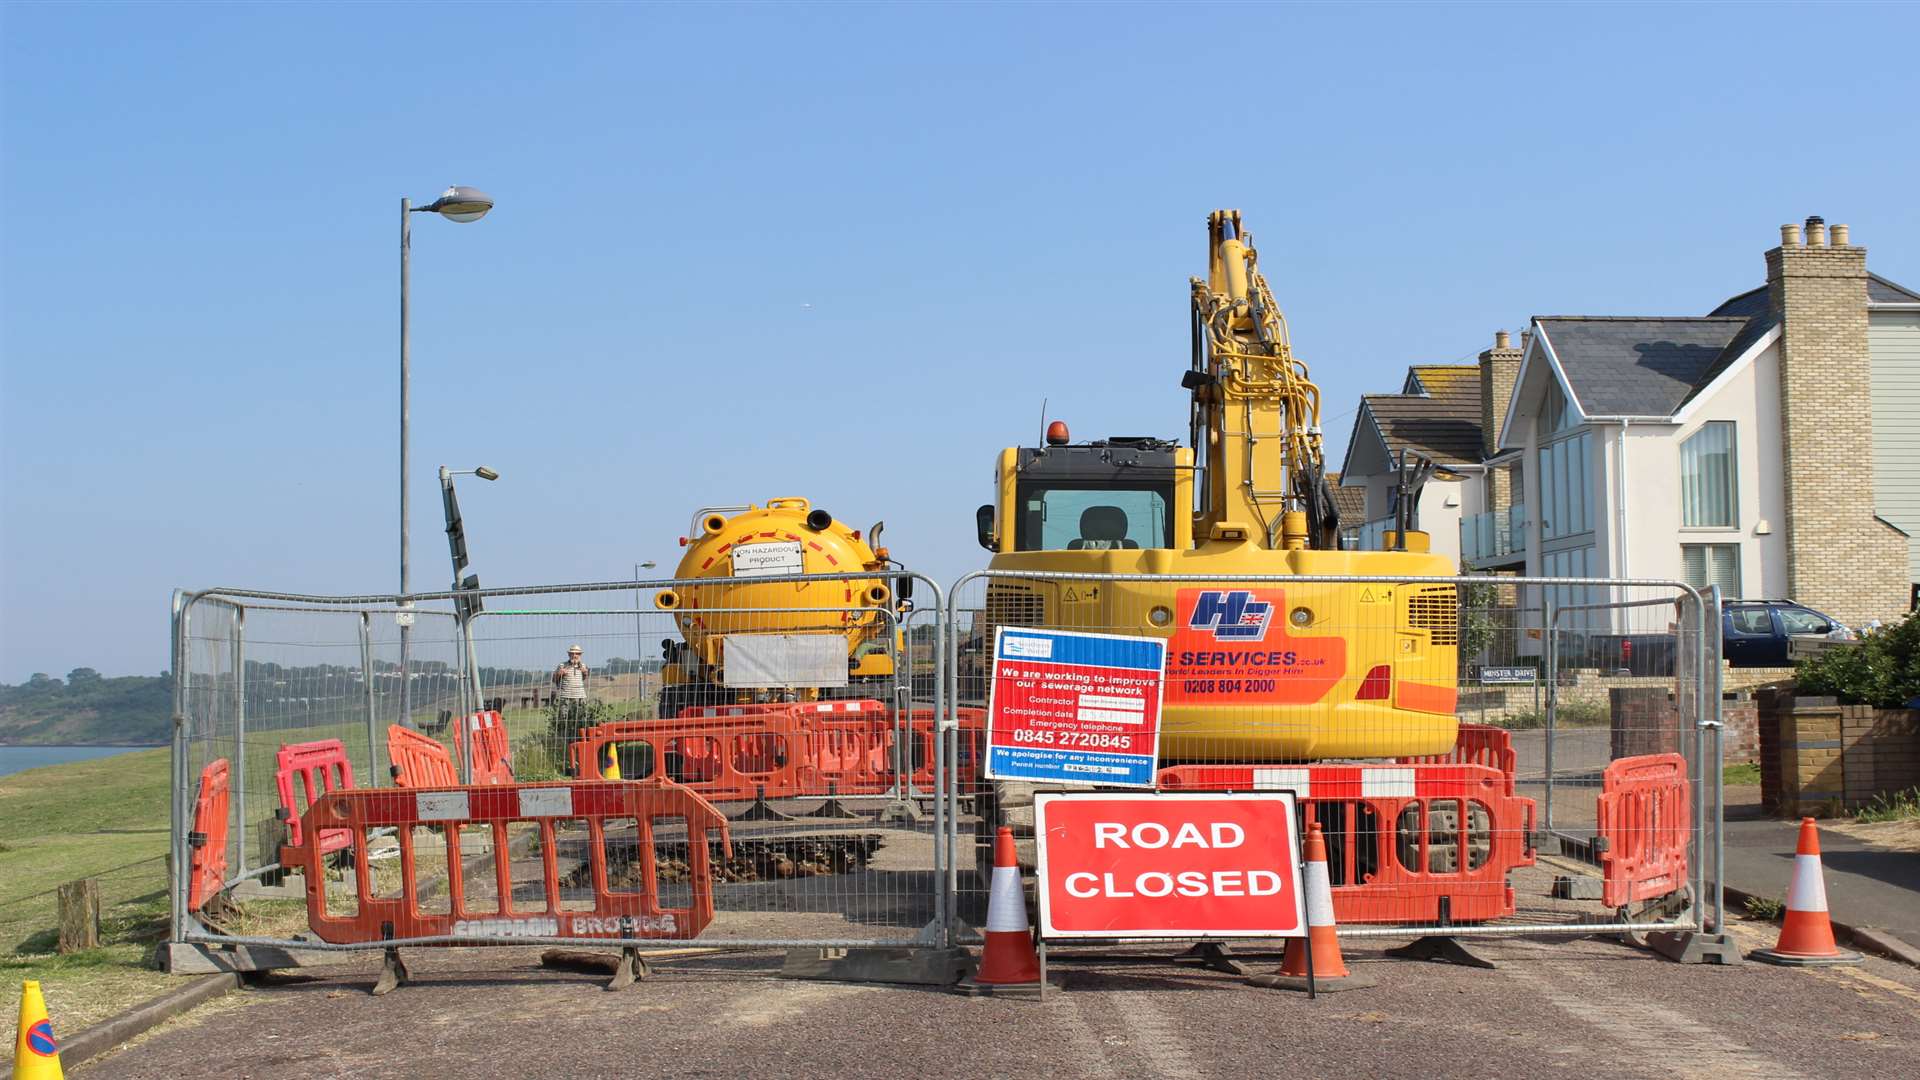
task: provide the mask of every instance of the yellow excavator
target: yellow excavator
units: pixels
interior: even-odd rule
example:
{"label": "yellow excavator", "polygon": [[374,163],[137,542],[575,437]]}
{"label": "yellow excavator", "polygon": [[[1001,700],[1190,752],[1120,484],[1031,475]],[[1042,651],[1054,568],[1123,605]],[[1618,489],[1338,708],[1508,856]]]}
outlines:
{"label": "yellow excavator", "polygon": [[[983,617],[962,658],[963,696],[969,663],[979,692],[996,625],[1046,628],[1168,638],[1160,746],[1163,786],[1170,768],[1227,764],[1290,766],[1333,758],[1374,758],[1445,754],[1455,746],[1459,622],[1455,586],[1407,579],[1454,576],[1458,567],[1428,550],[1427,536],[1403,528],[1382,551],[1339,550],[1340,522],[1324,468],[1319,391],[1290,347],[1286,321],[1258,267],[1257,253],[1237,210],[1221,210],[1208,217],[1208,275],[1191,280],[1192,358],[1180,384],[1190,397],[1190,445],[1149,437],[1113,437],[1076,444],[1062,421],[1048,426],[1042,446],[1005,448],[996,462],[996,500],[977,511],[978,541],[992,553]],[[1033,784],[1002,781],[976,801],[983,840],[1001,823],[1031,836]],[[1382,580],[1349,583],[1289,581],[1304,576],[1363,576]],[[1077,580],[1070,575],[1134,575],[1123,579]]]}

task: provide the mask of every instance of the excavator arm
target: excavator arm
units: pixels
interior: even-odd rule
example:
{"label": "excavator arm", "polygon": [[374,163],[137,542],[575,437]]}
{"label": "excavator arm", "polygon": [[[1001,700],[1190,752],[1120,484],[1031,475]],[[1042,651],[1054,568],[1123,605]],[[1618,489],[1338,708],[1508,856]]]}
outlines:
{"label": "excavator arm", "polygon": [[1309,379],[1306,365],[1292,355],[1285,318],[1258,266],[1257,254],[1236,210],[1219,210],[1209,215],[1208,276],[1190,280],[1194,362],[1181,382],[1192,394],[1193,445],[1202,456],[1206,500],[1196,517],[1195,539],[1226,539],[1244,531],[1264,547],[1289,549],[1337,547],[1338,515],[1325,474],[1318,387]]}

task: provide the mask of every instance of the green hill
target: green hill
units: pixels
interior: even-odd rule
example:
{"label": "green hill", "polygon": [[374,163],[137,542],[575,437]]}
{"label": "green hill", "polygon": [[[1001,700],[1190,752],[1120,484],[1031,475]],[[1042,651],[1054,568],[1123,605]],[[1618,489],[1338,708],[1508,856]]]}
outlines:
{"label": "green hill", "polygon": [[171,736],[170,717],[173,689],[170,675],[150,676],[103,677],[89,667],[71,671],[65,681],[39,673],[20,685],[0,684],[0,744],[123,745],[166,744]]}

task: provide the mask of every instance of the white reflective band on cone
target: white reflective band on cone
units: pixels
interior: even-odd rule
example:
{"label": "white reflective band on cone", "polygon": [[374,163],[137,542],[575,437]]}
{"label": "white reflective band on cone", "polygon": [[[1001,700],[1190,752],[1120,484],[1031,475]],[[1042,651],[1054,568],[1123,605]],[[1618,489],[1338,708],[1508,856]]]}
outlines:
{"label": "white reflective band on cone", "polygon": [[1305,865],[1304,884],[1306,892],[1307,921],[1309,926],[1335,926],[1335,920],[1331,902],[1330,881],[1326,863],[1322,861],[1310,861]]}
{"label": "white reflective band on cone", "polygon": [[1810,912],[1826,912],[1828,908],[1821,868],[1820,856],[1816,855],[1796,855],[1794,874],[1786,901],[1786,908],[1793,911]]}
{"label": "white reflective band on cone", "polygon": [[995,867],[992,875],[986,931],[991,932],[1017,932],[1024,933],[1029,931],[1024,895],[1018,869],[1014,867]]}

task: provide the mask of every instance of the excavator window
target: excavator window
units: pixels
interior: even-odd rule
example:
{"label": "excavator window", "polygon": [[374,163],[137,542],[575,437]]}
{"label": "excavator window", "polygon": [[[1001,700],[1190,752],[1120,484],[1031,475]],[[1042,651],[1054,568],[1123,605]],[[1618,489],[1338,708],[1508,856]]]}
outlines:
{"label": "excavator window", "polygon": [[1016,550],[1110,550],[1172,547],[1172,527],[1169,512],[1172,488],[1122,489],[1100,486],[1022,484],[1017,494],[1019,510],[1016,531]]}

